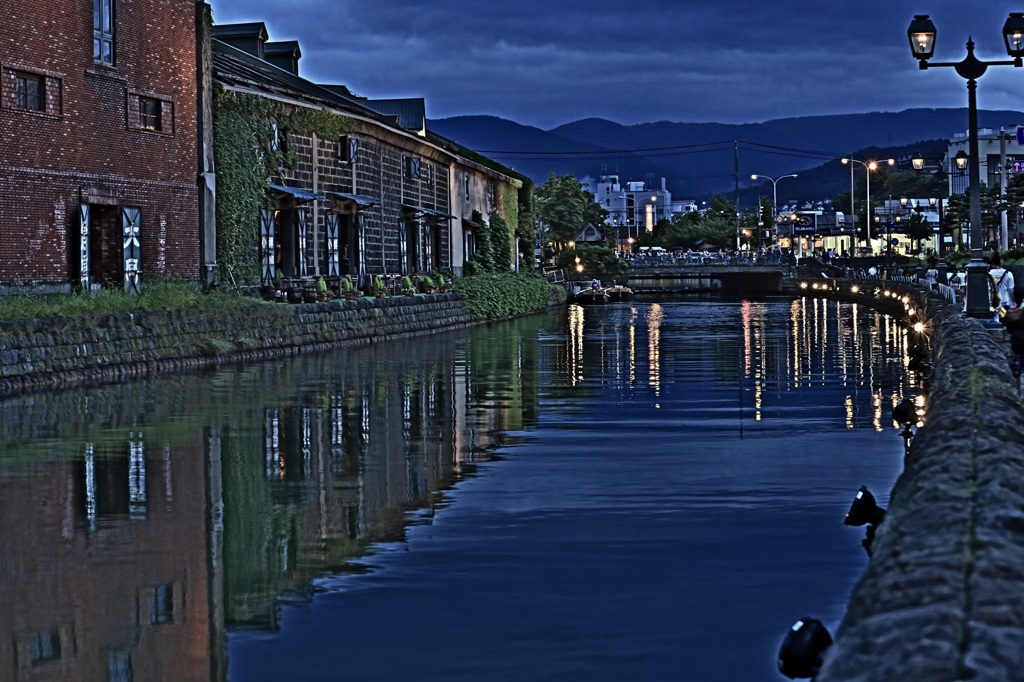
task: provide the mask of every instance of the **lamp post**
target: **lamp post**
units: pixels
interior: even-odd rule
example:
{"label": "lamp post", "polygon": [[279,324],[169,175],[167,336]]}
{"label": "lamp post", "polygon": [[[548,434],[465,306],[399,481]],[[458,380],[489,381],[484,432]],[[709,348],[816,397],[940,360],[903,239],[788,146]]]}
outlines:
{"label": "lamp post", "polygon": [[1024,63],[1024,12],[1011,12],[1002,29],[1007,54],[1014,59],[985,62],[974,57],[974,44],[970,37],[966,43],[967,56],[959,62],[928,63],[933,56],[937,30],[927,15],[915,15],[907,31],[913,55],[918,60],[920,69],[925,70],[931,67],[953,67],[960,76],[967,80],[968,102],[969,168],[970,242],[971,258],[967,268],[966,314],[972,317],[986,318],[990,316],[987,268],[982,258],[983,250],[980,199],[980,173],[977,111],[976,82],[986,71],[988,66],[1003,65],[1021,67]]}
{"label": "lamp post", "polygon": [[[785,178],[794,178],[799,176],[796,174],[790,174],[773,178],[769,176],[756,174],[752,174],[750,179],[755,180],[759,178],[770,180],[773,186],[773,203],[772,207],[773,217],[773,223],[777,222],[775,219],[778,214],[777,205],[777,182]],[[800,245],[800,255],[802,258],[802,240],[798,242]]]}
{"label": "lamp post", "polygon": [[[870,247],[871,208],[870,199],[870,183],[871,171],[877,170],[880,162],[873,160],[865,162],[855,159],[851,157],[842,158],[841,163],[850,165],[851,173],[851,216],[855,215],[854,210],[854,163],[858,164],[864,167],[866,172],[866,209],[865,232],[865,245]],[[890,166],[894,165],[895,160],[891,158],[885,161]]]}
{"label": "lamp post", "polygon": [[938,254],[941,260],[944,254],[944,232],[945,228],[944,224],[943,207],[943,198],[939,197],[929,197],[928,200],[930,207],[938,209],[938,225],[939,239]]}

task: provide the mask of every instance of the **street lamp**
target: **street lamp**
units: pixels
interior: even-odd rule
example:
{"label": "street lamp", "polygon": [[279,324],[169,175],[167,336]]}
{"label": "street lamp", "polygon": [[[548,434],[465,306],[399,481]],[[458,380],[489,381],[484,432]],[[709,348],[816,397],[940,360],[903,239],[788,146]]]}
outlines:
{"label": "street lamp", "polygon": [[[777,204],[777,182],[785,178],[794,178],[799,176],[796,174],[790,174],[773,178],[769,176],[756,174],[752,174],[750,179],[755,180],[759,178],[770,180],[773,186],[773,204],[772,208],[773,212],[773,224],[777,222],[776,217],[778,215]],[[802,257],[802,248],[800,254]],[[800,242],[801,248],[802,246],[802,242]]]}
{"label": "street lamp", "polygon": [[[851,157],[846,157],[841,159],[842,163],[850,165],[851,175],[851,218],[855,215],[854,202],[854,169],[853,162],[862,166],[866,169],[866,204],[865,237],[865,245],[870,247],[871,227],[870,181],[871,171],[879,169],[879,162],[874,160],[866,162],[855,159]],[[890,166],[894,165],[895,160],[891,158],[885,161]]]}
{"label": "street lamp", "polygon": [[971,258],[967,269],[966,314],[971,317],[988,318],[990,314],[987,269],[983,259],[983,243],[980,201],[980,174],[976,82],[986,71],[988,66],[1003,65],[1021,67],[1024,63],[1024,12],[1011,12],[1002,29],[1006,51],[1012,60],[993,61],[985,62],[974,57],[974,42],[970,37],[966,43],[967,56],[959,62],[928,63],[933,56],[937,30],[927,15],[915,15],[907,31],[913,55],[918,60],[920,69],[925,70],[931,67],[953,67],[960,76],[967,80],[968,102],[969,166],[970,242]]}

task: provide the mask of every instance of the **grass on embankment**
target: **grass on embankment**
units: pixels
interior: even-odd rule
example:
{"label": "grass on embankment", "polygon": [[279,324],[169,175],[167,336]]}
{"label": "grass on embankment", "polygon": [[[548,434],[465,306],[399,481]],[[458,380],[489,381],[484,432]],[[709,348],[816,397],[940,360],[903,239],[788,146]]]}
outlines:
{"label": "grass on embankment", "polygon": [[[42,295],[17,294],[0,298],[0,320],[55,318],[122,313],[193,309],[216,309],[277,305],[257,298],[240,295],[231,288],[204,289],[196,283],[173,278],[166,278],[146,282],[140,295],[129,295],[118,289],[106,289],[90,295],[70,294]],[[484,274],[455,279],[455,290],[463,295],[475,319],[498,319],[542,311],[550,304],[551,286],[546,280],[531,274],[509,272]]]}
{"label": "grass on embankment", "polygon": [[159,279],[145,284],[140,295],[128,295],[122,290],[105,289],[90,295],[69,294],[41,295],[17,294],[0,298],[0,320],[26,319],[81,316],[145,311],[146,312],[202,308],[209,309],[271,305],[259,299],[241,296],[230,290],[217,289],[205,290],[196,283],[173,279]]}

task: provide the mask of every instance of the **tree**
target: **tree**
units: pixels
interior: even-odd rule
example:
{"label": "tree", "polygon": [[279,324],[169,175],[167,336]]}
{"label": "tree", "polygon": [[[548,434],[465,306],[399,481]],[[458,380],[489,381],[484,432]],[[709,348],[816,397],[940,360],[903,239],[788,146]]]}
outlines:
{"label": "tree", "polygon": [[[570,175],[558,176],[552,173],[546,182],[536,188],[536,215],[547,230],[547,241],[553,242],[556,251],[563,251],[568,242],[574,240],[576,234],[590,214],[595,213],[589,205],[593,203],[591,194],[583,189],[580,182]],[[602,225],[603,219],[595,224]]]}
{"label": "tree", "polygon": [[629,265],[615,254],[614,250],[602,244],[585,243],[587,244],[577,244],[575,248],[564,251],[557,255],[555,261],[556,267],[563,268],[571,272],[570,277],[584,278],[589,279],[594,278],[604,281],[610,281],[619,278]]}
{"label": "tree", "polygon": [[933,230],[926,217],[918,213],[913,213],[910,218],[905,227],[905,233],[909,239],[916,241],[918,252],[921,248],[921,241],[925,239],[930,238],[933,234]]}
{"label": "tree", "polygon": [[[965,227],[969,222],[970,217],[969,212],[969,198],[964,194],[954,194],[949,197],[944,213],[944,220],[948,229],[952,230],[958,227]],[[961,249],[963,245],[962,236],[957,241],[957,250]]]}

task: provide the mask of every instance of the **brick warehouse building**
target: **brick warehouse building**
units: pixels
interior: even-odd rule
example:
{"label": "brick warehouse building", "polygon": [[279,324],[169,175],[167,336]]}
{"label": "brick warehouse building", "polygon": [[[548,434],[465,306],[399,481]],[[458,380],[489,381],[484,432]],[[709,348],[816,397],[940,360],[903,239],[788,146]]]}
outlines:
{"label": "brick warehouse building", "polygon": [[197,16],[203,16],[205,6],[192,0],[94,0],[93,4],[32,1],[8,15],[0,32],[0,210],[6,221],[0,236],[0,289],[29,286],[46,291],[66,291],[77,286],[92,289],[104,286],[137,289],[144,278],[169,275],[199,279],[201,257],[200,198],[197,174],[202,178],[198,139]]}

